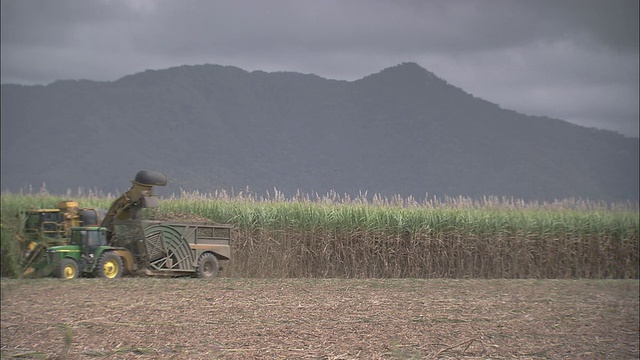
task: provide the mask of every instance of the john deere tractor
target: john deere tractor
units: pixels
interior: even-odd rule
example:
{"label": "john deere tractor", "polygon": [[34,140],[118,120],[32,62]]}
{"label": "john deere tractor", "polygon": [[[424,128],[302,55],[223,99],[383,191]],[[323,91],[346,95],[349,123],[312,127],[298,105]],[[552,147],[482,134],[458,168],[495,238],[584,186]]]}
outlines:
{"label": "john deere tractor", "polygon": [[53,268],[51,269],[53,274],[66,279],[73,279],[83,275],[92,274],[97,277],[110,279],[122,276],[124,270],[124,266],[121,258],[127,251],[126,249],[109,246],[106,240],[106,228],[100,227],[80,227],[78,228],[72,228],[71,238],[67,245],[54,246],[47,248],[47,258],[48,262]]}

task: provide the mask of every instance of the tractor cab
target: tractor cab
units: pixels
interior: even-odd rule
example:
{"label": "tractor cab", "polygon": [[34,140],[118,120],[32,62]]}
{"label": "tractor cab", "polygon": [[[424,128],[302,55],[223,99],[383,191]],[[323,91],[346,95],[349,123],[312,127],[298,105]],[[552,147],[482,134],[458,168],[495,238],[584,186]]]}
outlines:
{"label": "tractor cab", "polygon": [[85,247],[95,247],[107,245],[106,232],[106,228],[100,227],[76,227],[72,229],[70,244]]}
{"label": "tractor cab", "polygon": [[81,250],[81,256],[90,262],[92,262],[96,250],[101,246],[107,246],[106,228],[100,227],[76,227],[71,229],[71,234],[70,245],[77,245]]}

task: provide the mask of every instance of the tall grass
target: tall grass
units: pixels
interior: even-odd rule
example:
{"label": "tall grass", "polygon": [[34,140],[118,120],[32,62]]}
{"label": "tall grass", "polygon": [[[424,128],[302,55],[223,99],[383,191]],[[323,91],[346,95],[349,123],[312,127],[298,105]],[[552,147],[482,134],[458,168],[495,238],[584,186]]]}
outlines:
{"label": "tall grass", "polygon": [[331,194],[320,197],[299,196],[288,200],[276,191],[272,196],[259,198],[241,194],[232,197],[222,193],[207,194],[191,193],[165,200],[159,210],[173,212],[191,212],[210,219],[235,224],[237,233],[234,245],[234,261],[230,261],[228,274],[232,276],[395,277],[580,278],[638,278],[638,217],[637,204],[628,203],[616,204],[570,199],[552,202],[525,202],[508,198],[489,197],[479,200],[460,198],[430,199],[420,203],[411,198],[351,197]]}
{"label": "tall grass", "polygon": [[[638,206],[632,203],[612,204],[573,199],[551,202],[524,202],[516,199],[488,197],[480,200],[464,198],[429,199],[419,202],[412,198],[369,196],[349,197],[330,193],[323,196],[298,195],[289,199],[276,191],[264,197],[241,193],[231,196],[223,192],[210,194],[186,193],[161,200],[157,212],[162,213],[187,213],[222,223],[234,224],[233,257],[226,265],[223,274],[236,277],[413,277],[552,278],[638,278],[639,227]],[[47,200],[52,207],[60,198],[2,194],[3,222],[6,215],[33,204],[40,207]],[[77,199],[83,207],[108,207],[113,197],[93,197]]]}

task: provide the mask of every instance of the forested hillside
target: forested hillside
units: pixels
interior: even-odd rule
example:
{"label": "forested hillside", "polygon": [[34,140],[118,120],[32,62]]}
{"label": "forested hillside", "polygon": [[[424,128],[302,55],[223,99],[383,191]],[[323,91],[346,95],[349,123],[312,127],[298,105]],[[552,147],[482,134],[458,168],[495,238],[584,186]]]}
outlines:
{"label": "forested hillside", "polygon": [[184,66],[134,74],[112,82],[78,81],[58,81],[45,86],[2,85],[1,119],[2,123],[1,164],[2,190],[16,191],[33,186],[35,191],[44,183],[49,192],[60,193],[81,188],[110,192],[126,190],[138,169],[162,171],[169,177],[169,187],[158,190],[161,196],[184,189],[211,192],[219,188],[236,193],[247,188],[261,195],[276,188],[291,197],[297,193],[360,193],[425,197],[498,195],[534,200],[574,197],[617,201],[638,199],[638,140],[612,132],[581,127],[561,120],[520,114],[473,96],[415,64],[405,63],[355,81],[340,81],[296,73],[248,72],[235,67],[212,65]]}

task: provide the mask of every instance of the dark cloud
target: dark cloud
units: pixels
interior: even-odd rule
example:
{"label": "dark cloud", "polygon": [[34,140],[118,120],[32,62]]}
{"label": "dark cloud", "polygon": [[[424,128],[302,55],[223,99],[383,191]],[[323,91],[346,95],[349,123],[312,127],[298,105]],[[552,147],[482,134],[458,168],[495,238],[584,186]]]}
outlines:
{"label": "dark cloud", "polygon": [[543,18],[548,18],[545,22],[549,24],[551,37],[564,37],[573,39],[577,41],[581,38],[612,49],[637,53],[639,49],[639,19],[640,3],[636,0],[616,0],[612,1],[592,0],[540,0],[523,2],[526,6]]}
{"label": "dark cloud", "polygon": [[49,1],[27,0],[2,0],[2,82],[47,83],[58,79],[77,78],[109,80],[147,69],[157,69],[186,64],[214,63],[237,66],[248,70],[297,71],[332,78],[354,80],[401,62],[414,61],[455,85],[504,107],[527,113],[561,118],[587,125],[594,125],[638,136],[638,0],[437,0],[433,1],[247,0],[212,1],[200,0],[65,0]]}
{"label": "dark cloud", "polygon": [[96,1],[49,1],[27,0],[23,1],[7,0],[2,0],[1,19],[2,28],[1,37],[3,46],[61,46],[74,45],[77,33],[87,26],[94,26],[101,23],[108,27],[112,21],[117,20],[122,16],[126,16],[129,14],[120,7],[109,6],[106,2]]}

